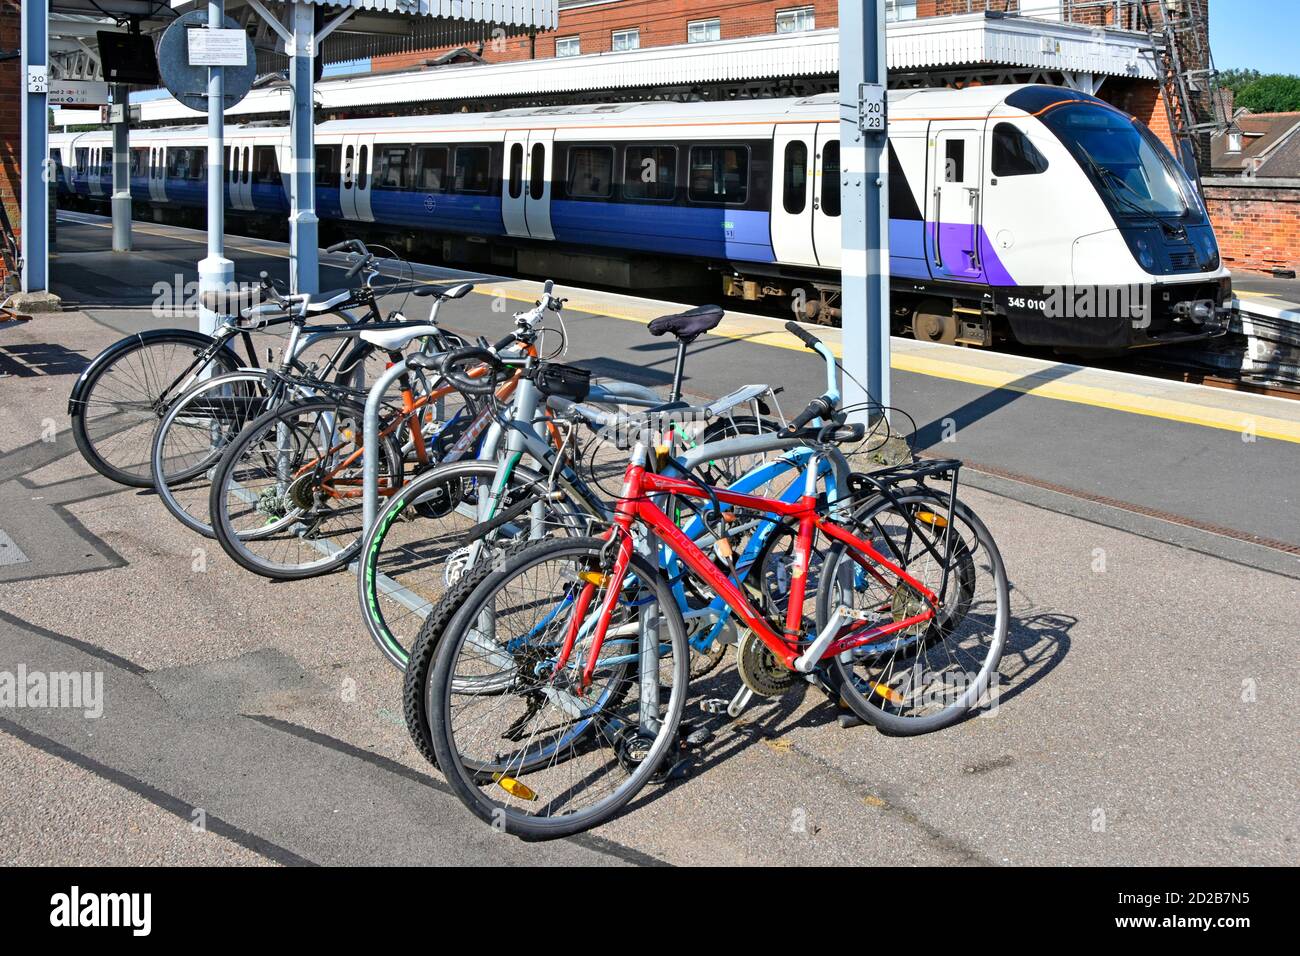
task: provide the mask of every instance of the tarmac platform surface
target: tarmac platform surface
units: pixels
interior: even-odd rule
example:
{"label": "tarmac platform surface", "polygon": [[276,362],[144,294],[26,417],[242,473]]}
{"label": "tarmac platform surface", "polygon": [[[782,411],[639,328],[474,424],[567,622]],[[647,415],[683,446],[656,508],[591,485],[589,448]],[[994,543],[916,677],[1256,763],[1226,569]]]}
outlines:
{"label": "tarmac platform surface", "polygon": [[[997,711],[928,737],[906,739],[837,726],[831,706],[814,691],[756,705],[719,732],[688,779],[647,790],[625,814],[590,835],[541,846],[518,843],[476,823],[412,749],[401,718],[400,676],[382,661],[357,621],[354,581],[346,574],[282,585],[252,577],[170,519],[151,493],[119,487],[93,473],[76,452],[66,420],[66,393],[85,362],[127,330],[194,319],[154,316],[155,283],[193,275],[202,233],[137,223],[135,253],[112,255],[98,217],[61,217],[53,285],[71,311],[0,327],[0,454],[0,671],[69,670],[103,674],[104,714],[95,720],[67,710],[0,709],[0,862],[150,863],[874,863],[886,848],[891,863],[1297,863],[1295,639],[1300,632],[1300,404],[1037,360],[894,340],[894,403],[916,417],[920,446],[968,461],[966,498],[994,532],[1012,580],[1012,625]],[[772,319],[732,314],[689,353],[688,391],[713,396],[750,381],[784,382],[787,413],[821,388],[820,363]],[[572,361],[655,385],[669,380],[673,348],[637,327],[673,304],[564,288]],[[508,327],[510,311],[532,301],[537,283],[481,276],[480,293],[443,311],[444,325],[492,338]],[[288,272],[283,245],[230,237],[239,280]],[[731,696],[739,682],[729,665],[716,674],[714,696]],[[463,273],[418,266],[421,281]],[[322,287],[338,284],[340,272],[325,268]]]}

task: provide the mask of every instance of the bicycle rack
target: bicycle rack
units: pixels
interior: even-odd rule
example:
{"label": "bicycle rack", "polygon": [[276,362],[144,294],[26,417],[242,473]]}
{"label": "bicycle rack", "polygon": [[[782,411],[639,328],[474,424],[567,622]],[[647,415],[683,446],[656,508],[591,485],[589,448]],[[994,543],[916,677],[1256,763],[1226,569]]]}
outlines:
{"label": "bicycle rack", "polygon": [[379,495],[378,484],[379,461],[375,453],[379,443],[379,408],[388,389],[407,369],[407,363],[404,359],[385,370],[368,392],[363,419],[363,484],[362,488],[363,510],[363,535],[369,533],[377,516]]}

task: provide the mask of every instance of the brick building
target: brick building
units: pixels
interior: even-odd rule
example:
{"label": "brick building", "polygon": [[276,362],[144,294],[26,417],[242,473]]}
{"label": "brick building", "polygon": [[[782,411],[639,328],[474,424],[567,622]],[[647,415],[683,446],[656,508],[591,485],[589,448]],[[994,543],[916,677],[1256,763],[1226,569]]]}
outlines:
{"label": "brick building", "polygon": [[[553,33],[503,41],[490,40],[469,51],[488,63],[575,56],[837,28],[839,0],[560,0],[559,26]],[[1015,14],[1092,26],[1146,32],[1141,15],[1142,2],[1158,17],[1159,0],[888,0],[889,20],[899,22],[986,12]],[[1145,80],[1110,78],[1098,94],[1148,124],[1160,137],[1172,145],[1169,117],[1158,85]],[[446,47],[377,58],[371,62],[372,71],[385,72],[430,66],[452,51]],[[1197,11],[1208,18],[1208,0],[1200,0]],[[934,82],[954,82],[949,77]]]}
{"label": "brick building", "polygon": [[[21,108],[20,103],[20,60],[16,57],[0,60],[0,199],[9,222],[18,230],[21,188],[20,153]],[[10,52],[19,50],[21,29],[18,0],[0,0],[0,52]],[[4,258],[0,258],[0,282],[6,278]]]}

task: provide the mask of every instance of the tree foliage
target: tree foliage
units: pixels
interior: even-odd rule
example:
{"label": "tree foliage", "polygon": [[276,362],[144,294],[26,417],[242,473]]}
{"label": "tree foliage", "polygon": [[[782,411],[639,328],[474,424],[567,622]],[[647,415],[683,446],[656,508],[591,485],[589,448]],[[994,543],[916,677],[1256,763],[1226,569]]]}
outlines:
{"label": "tree foliage", "polygon": [[1236,94],[1236,107],[1245,108],[1257,113],[1291,112],[1300,111],[1300,76],[1271,74],[1260,76],[1239,89]]}

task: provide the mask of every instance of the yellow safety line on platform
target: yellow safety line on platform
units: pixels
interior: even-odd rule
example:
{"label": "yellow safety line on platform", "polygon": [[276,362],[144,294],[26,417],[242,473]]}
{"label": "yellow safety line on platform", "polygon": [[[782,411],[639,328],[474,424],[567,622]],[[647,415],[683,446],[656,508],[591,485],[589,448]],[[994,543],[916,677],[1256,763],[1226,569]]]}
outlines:
{"label": "yellow safety line on platform", "polygon": [[[1300,444],[1300,422],[1089,385],[1056,381],[1034,382],[1034,378],[1045,373],[1022,374],[895,352],[891,357],[891,367],[897,370],[986,387],[1012,391],[1027,395],[1123,412]],[[805,347],[783,330],[752,327],[749,331],[715,329],[711,334],[738,341],[801,352]],[[580,293],[569,297],[568,308],[646,325],[653,318],[610,311],[609,305],[585,298]],[[536,296],[509,292],[499,286],[493,289],[474,288],[476,294],[532,304]],[[148,234],[195,242],[206,241],[172,234],[151,233],[141,228]],[[243,250],[285,258],[289,256],[260,248]],[[831,347],[836,357],[843,357],[840,344],[832,342]],[[500,285],[521,281],[506,279]]]}

